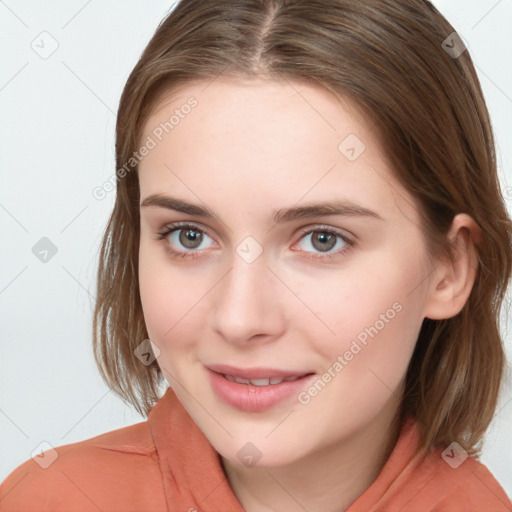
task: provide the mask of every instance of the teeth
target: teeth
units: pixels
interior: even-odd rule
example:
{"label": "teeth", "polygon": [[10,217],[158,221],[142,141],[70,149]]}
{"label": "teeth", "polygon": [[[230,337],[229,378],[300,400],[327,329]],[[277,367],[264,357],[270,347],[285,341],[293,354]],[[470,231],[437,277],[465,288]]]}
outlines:
{"label": "teeth", "polygon": [[224,374],[224,377],[228,380],[232,382],[236,382],[242,384],[258,386],[265,386],[278,384],[284,381],[294,381],[300,378],[300,376],[296,376],[284,378],[277,378],[247,379]]}
{"label": "teeth", "polygon": [[250,384],[257,386],[268,386],[270,383],[269,379],[250,379]]}
{"label": "teeth", "polygon": [[238,383],[245,384],[250,384],[250,380],[248,379],[241,378],[237,377],[234,377],[234,381]]}

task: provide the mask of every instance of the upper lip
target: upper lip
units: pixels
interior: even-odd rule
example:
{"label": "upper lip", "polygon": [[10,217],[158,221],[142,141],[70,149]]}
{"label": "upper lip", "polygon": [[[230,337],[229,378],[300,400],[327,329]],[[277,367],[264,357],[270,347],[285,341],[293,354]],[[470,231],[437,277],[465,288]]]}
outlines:
{"label": "upper lip", "polygon": [[297,370],[285,370],[266,367],[239,368],[228,365],[218,364],[220,365],[207,365],[206,367],[212,371],[222,374],[246,379],[271,378],[283,378],[299,376],[303,376],[312,373],[312,372]]}

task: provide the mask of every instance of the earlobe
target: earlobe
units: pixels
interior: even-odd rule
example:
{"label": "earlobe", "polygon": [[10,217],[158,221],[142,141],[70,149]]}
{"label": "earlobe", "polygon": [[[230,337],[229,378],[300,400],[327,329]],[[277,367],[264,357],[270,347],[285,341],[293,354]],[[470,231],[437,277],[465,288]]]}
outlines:
{"label": "earlobe", "polygon": [[435,320],[446,319],[456,316],[462,310],[468,299],[475,281],[477,273],[478,261],[475,245],[481,240],[481,233],[479,228],[472,218],[466,214],[458,214],[454,219],[448,237],[452,244],[453,256],[452,261],[438,261],[430,281],[431,285],[425,307],[425,317]]}

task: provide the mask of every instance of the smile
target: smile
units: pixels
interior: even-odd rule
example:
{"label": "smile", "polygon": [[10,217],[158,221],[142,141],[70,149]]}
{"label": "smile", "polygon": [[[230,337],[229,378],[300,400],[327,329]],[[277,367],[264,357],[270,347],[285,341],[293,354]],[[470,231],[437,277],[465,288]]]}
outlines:
{"label": "smile", "polygon": [[298,401],[298,394],[316,377],[314,373],[304,373],[266,368],[239,369],[222,365],[204,367],[207,372],[211,388],[216,396],[221,402],[241,411],[250,412],[262,412],[270,409],[279,404],[286,404],[291,405],[291,400]]}

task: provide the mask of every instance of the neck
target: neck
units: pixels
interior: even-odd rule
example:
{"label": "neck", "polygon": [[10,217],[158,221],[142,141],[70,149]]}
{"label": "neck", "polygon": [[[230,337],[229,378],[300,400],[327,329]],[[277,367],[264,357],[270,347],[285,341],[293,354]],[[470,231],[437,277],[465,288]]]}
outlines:
{"label": "neck", "polygon": [[222,458],[223,467],[232,489],[246,512],[273,512],[283,510],[294,512],[313,510],[325,512],[341,512],[346,510],[376,479],[396,444],[403,421],[402,408],[384,409],[370,424],[369,424],[341,442],[337,442],[285,466],[267,468],[263,467],[248,468]]}

